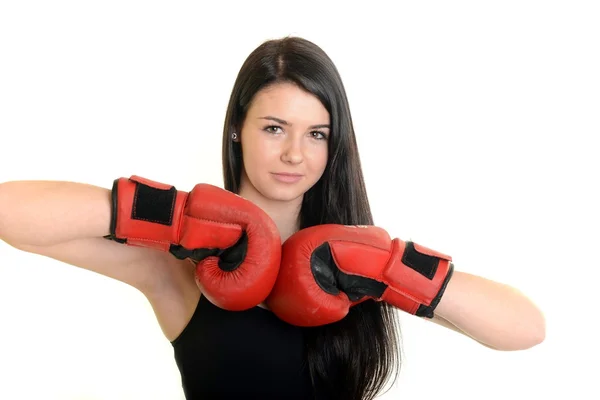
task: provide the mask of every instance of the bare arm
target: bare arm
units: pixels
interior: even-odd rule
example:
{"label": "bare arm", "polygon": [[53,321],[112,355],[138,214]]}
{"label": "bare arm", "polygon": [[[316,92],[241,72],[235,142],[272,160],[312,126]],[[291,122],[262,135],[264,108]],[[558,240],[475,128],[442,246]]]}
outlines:
{"label": "bare arm", "polygon": [[12,181],[0,184],[0,239],[20,250],[45,256],[122,281],[146,293],[157,288],[158,283],[163,285],[169,282],[168,271],[175,261],[167,255],[153,250],[122,245],[102,237],[109,233],[111,210],[110,189],[81,183],[58,181]]}
{"label": "bare arm", "polygon": [[533,302],[513,287],[467,273],[455,271],[438,306],[435,311],[436,316],[432,321],[466,335],[488,347],[498,350],[523,350],[534,346],[542,342],[545,336],[545,320],[542,313]]}
{"label": "bare arm", "polygon": [[148,300],[166,337],[172,340],[179,334],[189,319],[190,311],[194,309],[199,293],[193,277],[194,268],[190,263],[173,257],[168,253],[147,248],[128,246],[102,238],[109,233],[111,213],[111,193],[109,189],[81,183],[50,181],[17,181],[0,184],[0,238],[16,249],[44,256],[118,280],[140,291]]}
{"label": "bare arm", "polygon": [[35,246],[47,246],[78,239],[100,237],[109,233],[110,213],[110,190],[88,184],[59,181],[16,181],[0,184],[0,238],[7,243],[16,247],[20,245]]}

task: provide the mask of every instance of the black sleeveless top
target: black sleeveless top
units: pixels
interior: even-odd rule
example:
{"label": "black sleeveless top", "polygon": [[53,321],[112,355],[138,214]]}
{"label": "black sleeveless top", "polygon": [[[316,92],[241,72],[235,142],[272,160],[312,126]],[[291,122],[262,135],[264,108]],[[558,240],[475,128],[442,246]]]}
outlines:
{"label": "black sleeveless top", "polygon": [[211,399],[312,399],[312,389],[304,351],[304,343],[301,328],[287,324],[280,320],[271,311],[258,307],[243,311],[233,312],[224,310],[215,306],[204,296],[200,296],[200,300],[190,321],[182,332],[172,343],[176,362],[181,374],[184,393],[188,400]]}

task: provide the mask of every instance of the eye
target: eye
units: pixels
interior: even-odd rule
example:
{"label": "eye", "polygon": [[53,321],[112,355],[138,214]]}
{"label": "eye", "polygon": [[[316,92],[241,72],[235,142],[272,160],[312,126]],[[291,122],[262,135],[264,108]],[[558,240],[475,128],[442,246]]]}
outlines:
{"label": "eye", "polygon": [[275,125],[272,125],[265,127],[264,130],[269,133],[278,133],[277,130],[281,130],[281,128],[279,126]]}
{"label": "eye", "polygon": [[318,140],[325,140],[327,139],[327,135],[323,132],[319,131],[312,131],[311,134],[312,137]]}

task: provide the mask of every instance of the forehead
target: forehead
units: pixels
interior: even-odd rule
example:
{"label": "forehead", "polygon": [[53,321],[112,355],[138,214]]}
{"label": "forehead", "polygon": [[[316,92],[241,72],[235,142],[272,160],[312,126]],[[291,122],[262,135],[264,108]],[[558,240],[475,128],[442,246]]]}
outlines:
{"label": "forehead", "polygon": [[268,115],[283,119],[293,124],[295,122],[299,124],[306,123],[329,123],[329,114],[318,98],[312,94],[291,83],[279,83],[265,88],[257,92],[247,113],[255,117],[262,117]]}

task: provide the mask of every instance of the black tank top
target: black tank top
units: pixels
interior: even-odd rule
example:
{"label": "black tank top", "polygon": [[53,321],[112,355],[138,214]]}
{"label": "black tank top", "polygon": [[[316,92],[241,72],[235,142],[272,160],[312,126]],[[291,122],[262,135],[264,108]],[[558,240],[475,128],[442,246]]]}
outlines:
{"label": "black tank top", "polygon": [[172,343],[176,362],[181,374],[184,393],[188,400],[211,399],[312,399],[312,389],[305,356],[302,329],[285,323],[268,310],[258,307],[245,311],[232,312],[216,307],[205,297],[200,295],[200,300],[190,321],[182,332]]}

